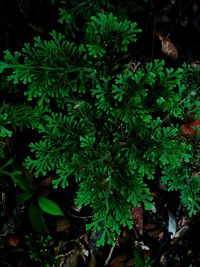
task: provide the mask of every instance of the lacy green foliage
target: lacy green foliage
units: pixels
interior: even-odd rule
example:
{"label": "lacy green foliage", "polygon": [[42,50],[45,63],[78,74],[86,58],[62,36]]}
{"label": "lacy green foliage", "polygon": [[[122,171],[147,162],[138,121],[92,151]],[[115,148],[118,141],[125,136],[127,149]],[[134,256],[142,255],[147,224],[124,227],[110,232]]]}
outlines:
{"label": "lacy green foliage", "polygon": [[82,24],[83,29],[84,28],[86,21],[87,23],[88,18],[97,13],[102,11],[103,9],[113,11],[114,7],[110,2],[111,1],[103,0],[92,1],[88,0],[81,1],[73,0],[71,1],[59,0],[59,22],[66,25],[66,29],[68,33],[70,33],[74,38],[76,33],[80,31],[80,25],[79,21],[81,18]]}
{"label": "lacy green foliage", "polygon": [[[70,1],[62,0],[55,0],[54,2],[59,8],[59,22],[65,25],[67,33],[75,37],[80,34],[80,28],[84,29],[89,17],[93,16],[100,12],[107,12],[108,10],[116,16],[122,18],[120,19],[124,19],[128,16],[131,16],[137,10],[142,10],[146,5],[146,0],[141,1],[129,0],[124,0],[123,2],[119,0],[115,1],[103,0],[74,0]],[[79,24],[81,20],[81,25]]]}
{"label": "lacy green foliage", "polygon": [[37,108],[33,109],[30,105],[26,104],[18,104],[14,105],[9,103],[4,102],[0,108],[0,137],[11,137],[13,131],[22,130],[25,128],[35,128],[37,124],[38,118],[38,114],[39,110]]}
{"label": "lacy green foliage", "polygon": [[[0,69],[1,71],[7,68],[13,68],[14,72],[7,77],[15,83],[21,82],[25,84],[29,84],[29,90],[24,94],[28,96],[28,100],[31,100],[35,97],[40,97],[40,102],[44,101],[48,102],[47,96],[55,97],[62,96],[67,96],[71,88],[75,87],[77,82],[81,82],[84,76],[90,69],[84,67],[84,62],[82,66],[76,45],[65,40],[65,35],[57,34],[54,30],[51,34],[52,40],[43,42],[40,37],[36,37],[34,46],[26,44],[22,51],[23,55],[23,61],[21,64],[22,55],[20,52],[16,52],[13,56],[9,51],[5,51],[5,56],[4,56],[6,63],[2,63]],[[72,78],[72,72],[73,74],[73,81]],[[79,62],[79,65],[75,62]],[[36,86],[38,90],[35,90]]]}
{"label": "lacy green foliage", "polygon": [[[200,135],[196,132],[195,136],[187,137],[192,145],[192,153],[188,163],[184,161],[176,168],[172,168],[169,166],[162,170],[163,177],[163,183],[167,185],[170,192],[175,190],[180,191],[180,195],[183,205],[188,208],[190,216],[197,213],[200,209],[200,198],[199,194],[200,182],[199,176],[200,172],[199,157],[200,159]],[[173,179],[174,176],[177,179]]]}
{"label": "lacy green foliage", "polygon": [[135,68],[131,65],[129,45],[133,48],[136,41],[136,35],[139,31],[136,27],[136,23],[115,16],[111,13],[104,12],[91,17],[87,22],[87,26],[84,30],[81,44],[75,40],[67,40],[65,35],[53,31],[48,41],[36,36],[34,44],[26,44],[22,50],[13,54],[7,50],[4,55],[4,61],[0,62],[0,72],[7,70],[7,78],[17,84],[26,84],[25,94],[29,101],[37,101],[37,119],[33,126],[38,130],[39,135],[38,139],[30,144],[31,154],[26,157],[25,166],[36,176],[44,176],[50,171],[56,171],[57,177],[53,182],[55,188],[68,186],[68,179],[73,177],[79,186],[75,202],[78,206],[89,205],[93,210],[93,219],[88,228],[102,233],[97,245],[114,242],[115,237],[120,233],[121,227],[132,227],[130,206],[139,206],[142,201],[146,209],[150,209],[152,198],[147,179],[157,179],[157,169],[163,173],[163,180],[171,189],[180,190],[182,201],[193,215],[199,208],[198,189],[196,182],[190,184],[196,204],[192,206],[188,204],[187,192],[188,188],[177,181],[183,178],[186,185],[190,181],[191,173],[187,171],[185,167],[190,165],[194,150],[189,143],[188,138],[180,139],[180,124],[184,121],[186,111],[195,112],[196,116],[200,115],[199,107],[198,86],[200,81],[199,72],[186,65],[176,69],[166,67],[164,61],[156,60]]}
{"label": "lacy green foliage", "polygon": [[[86,35],[88,54],[96,58],[100,58],[104,57],[110,53],[123,51],[123,52],[128,50],[128,45],[131,43],[136,41],[136,34],[142,30],[136,29],[137,24],[126,20],[119,22],[117,17],[114,17],[112,13],[107,15],[100,13],[95,16],[91,16],[91,21],[86,31]],[[101,35],[98,34],[101,33]]]}

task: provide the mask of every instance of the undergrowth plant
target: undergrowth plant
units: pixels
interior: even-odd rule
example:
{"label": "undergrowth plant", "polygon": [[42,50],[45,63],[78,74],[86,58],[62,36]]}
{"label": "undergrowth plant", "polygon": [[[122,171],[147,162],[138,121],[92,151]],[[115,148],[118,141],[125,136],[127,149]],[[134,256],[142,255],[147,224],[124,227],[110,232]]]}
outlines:
{"label": "undergrowth plant", "polygon": [[22,203],[26,202],[27,204],[29,219],[36,232],[40,234],[47,232],[47,228],[44,217],[44,212],[53,215],[64,216],[63,212],[57,204],[53,201],[47,197],[39,193],[39,186],[34,185],[16,165],[13,157],[4,164],[0,166],[0,174],[7,178],[10,177],[14,183],[14,185],[19,187],[23,191],[16,195],[15,198],[17,203]]}
{"label": "undergrowth plant", "polygon": [[163,60],[156,60],[142,64],[136,61],[131,55],[140,32],[136,23],[105,10],[101,10],[84,19],[84,26],[73,25],[73,20],[67,19],[70,13],[62,9],[60,20],[72,27],[81,27],[81,36],[78,38],[54,31],[50,33],[49,39],[45,40],[38,36],[32,44],[25,44],[21,52],[4,51],[4,57],[0,63],[0,72],[23,91],[27,99],[26,103],[15,105],[12,111],[9,103],[3,103],[0,116],[1,130],[1,137],[10,136],[14,128],[29,127],[39,132],[30,145],[30,153],[26,158],[24,166],[37,177],[47,176],[49,172],[55,172],[56,177],[53,181],[54,188],[67,187],[69,179],[74,179],[78,186],[75,202],[79,207],[88,205],[93,210],[91,222],[86,227],[94,232],[100,231],[101,235],[97,245],[114,242],[122,227],[134,227],[131,218],[131,206],[138,206],[143,203],[145,209],[151,209],[153,197],[147,181],[161,179],[169,189],[179,191],[182,202],[192,215],[199,211],[199,193],[200,179],[193,173],[193,168],[197,169],[197,154],[194,149],[194,141],[199,142],[198,132],[192,138],[186,135],[181,137],[182,131],[181,126],[188,115],[194,113],[194,120],[200,118],[199,86],[200,82],[199,71],[185,64],[176,69],[168,68]]}

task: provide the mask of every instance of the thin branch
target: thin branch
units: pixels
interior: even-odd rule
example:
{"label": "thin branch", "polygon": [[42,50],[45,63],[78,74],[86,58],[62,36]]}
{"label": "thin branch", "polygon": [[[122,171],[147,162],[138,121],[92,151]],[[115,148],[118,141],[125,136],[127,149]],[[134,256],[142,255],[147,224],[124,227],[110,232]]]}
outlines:
{"label": "thin branch", "polygon": [[104,264],[104,266],[107,266],[112,256],[114,249],[116,245],[116,241],[111,248],[108,256]]}

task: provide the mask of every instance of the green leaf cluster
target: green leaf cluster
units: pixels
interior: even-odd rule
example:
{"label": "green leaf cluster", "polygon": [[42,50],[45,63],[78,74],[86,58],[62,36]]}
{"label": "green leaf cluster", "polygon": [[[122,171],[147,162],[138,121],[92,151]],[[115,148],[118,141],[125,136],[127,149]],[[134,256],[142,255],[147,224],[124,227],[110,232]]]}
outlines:
{"label": "green leaf cluster", "polygon": [[55,202],[48,198],[44,196],[38,194],[37,186],[33,185],[33,184],[29,178],[25,176],[25,174],[20,170],[18,169],[14,159],[13,157],[12,159],[8,160],[4,165],[0,166],[0,175],[7,176],[9,176],[13,181],[15,186],[18,186],[23,192],[16,195],[16,201],[19,202],[28,202],[28,212],[30,221],[33,226],[38,233],[41,233],[46,231],[46,224],[43,216],[43,212],[45,212],[52,215],[57,215],[62,216],[64,215],[62,211],[59,206]]}
{"label": "green leaf cluster", "polygon": [[[18,115],[16,108],[14,116],[21,119],[16,123],[21,127],[30,126],[38,131],[38,136],[30,143],[30,152],[25,161],[24,166],[37,177],[45,176],[49,172],[55,172],[56,178],[52,181],[55,188],[68,186],[69,179],[74,179],[78,186],[75,203],[81,207],[88,204],[93,210],[93,219],[87,228],[102,233],[98,244],[113,243],[121,228],[127,226],[132,228],[131,213],[131,206],[139,206],[142,202],[147,210],[152,208],[152,199],[151,190],[147,184],[150,179],[160,179],[172,190],[179,190],[182,202],[192,215],[199,210],[199,183],[189,169],[193,155],[197,153],[187,137],[181,139],[181,125],[187,115],[187,111],[195,113],[196,119],[200,115],[199,90],[199,71],[185,64],[177,69],[168,68],[163,60],[155,60],[144,64],[140,64],[138,68],[133,70],[130,61],[131,50],[137,39],[137,35],[140,31],[133,22],[109,12],[98,12],[87,19],[80,42],[75,39],[68,40],[64,34],[52,31],[48,40],[43,40],[39,37],[35,37],[33,44],[26,44],[21,52],[15,52],[5,51],[4,58],[0,63],[0,71],[7,75],[8,80],[18,85],[25,84],[24,94],[29,102],[28,114],[32,114],[33,121],[22,112],[23,116]],[[42,197],[38,197],[38,204],[44,211],[49,212],[54,205]],[[12,117],[6,107],[1,118],[3,128]],[[35,208],[32,204],[30,215],[34,213]],[[24,200],[28,198],[28,194],[23,194]],[[195,205],[191,204],[191,199],[195,200]],[[190,182],[190,194],[188,188]]]}

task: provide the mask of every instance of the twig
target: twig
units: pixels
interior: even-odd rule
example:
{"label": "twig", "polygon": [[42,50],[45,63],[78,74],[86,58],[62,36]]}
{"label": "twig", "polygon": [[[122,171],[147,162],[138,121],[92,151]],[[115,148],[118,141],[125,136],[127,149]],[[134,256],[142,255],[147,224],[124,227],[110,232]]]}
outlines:
{"label": "twig", "polygon": [[116,241],[111,248],[108,256],[104,264],[104,266],[107,266],[112,256],[114,249],[116,245]]}
{"label": "twig", "polygon": [[93,217],[91,216],[77,216],[72,214],[68,211],[66,212],[72,217],[80,219],[90,219]]}

